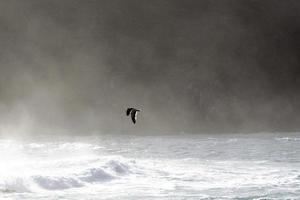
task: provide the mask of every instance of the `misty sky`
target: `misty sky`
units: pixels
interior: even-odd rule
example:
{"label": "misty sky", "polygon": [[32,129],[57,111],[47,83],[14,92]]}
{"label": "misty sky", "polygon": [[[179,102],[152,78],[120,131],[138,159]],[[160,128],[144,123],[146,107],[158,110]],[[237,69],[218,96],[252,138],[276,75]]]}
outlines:
{"label": "misty sky", "polygon": [[[0,134],[12,132],[23,134],[68,132],[84,134],[97,133],[167,133],[176,132],[203,133],[281,131],[298,131],[300,126],[300,0],[243,0],[162,0],[25,0],[2,0],[0,5]],[[133,125],[125,115],[125,109],[130,106],[142,109],[137,124]]]}

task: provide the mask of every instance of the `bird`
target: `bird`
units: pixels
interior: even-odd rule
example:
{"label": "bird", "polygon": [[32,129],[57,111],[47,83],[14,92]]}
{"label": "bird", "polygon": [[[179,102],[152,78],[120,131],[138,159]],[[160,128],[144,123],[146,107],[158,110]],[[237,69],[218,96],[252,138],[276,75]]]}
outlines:
{"label": "bird", "polygon": [[131,114],[131,118],[133,123],[135,124],[137,119],[137,112],[141,112],[140,111],[139,109],[131,108],[127,108],[126,113],[126,114],[128,117],[130,113]]}

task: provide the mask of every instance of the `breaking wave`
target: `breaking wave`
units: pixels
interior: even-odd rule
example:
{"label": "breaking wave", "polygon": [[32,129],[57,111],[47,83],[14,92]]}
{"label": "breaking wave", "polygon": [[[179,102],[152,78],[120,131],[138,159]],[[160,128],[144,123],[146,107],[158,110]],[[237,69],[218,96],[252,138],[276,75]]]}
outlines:
{"label": "breaking wave", "polygon": [[88,143],[70,141],[51,142],[39,142],[35,143],[0,140],[0,153],[2,162],[0,164],[0,199],[45,199],[49,200],[60,199],[164,199],[277,199],[298,199],[300,195],[299,187],[300,185],[299,134],[263,135],[259,138],[255,135],[247,137],[237,135],[216,137],[194,136],[190,138],[179,136],[135,137],[137,138],[119,137],[95,141],[91,138]]}
{"label": "breaking wave", "polygon": [[119,156],[106,155],[100,156],[94,153],[103,147],[95,145],[83,143],[36,143],[22,144],[7,140],[0,140],[0,153],[7,162],[0,165],[0,192],[5,193],[15,193],[34,192],[42,190],[49,190],[49,191],[83,187],[93,184],[100,184],[119,179],[139,171],[134,160],[130,160],[118,155]]}
{"label": "breaking wave", "polygon": [[129,175],[135,172],[131,171],[133,170],[132,162],[129,164],[123,161],[115,160],[108,160],[103,166],[97,167],[84,168],[80,172],[76,173],[56,175],[43,175],[43,173],[34,175],[21,177],[19,176],[11,176],[1,180],[0,183],[0,191],[5,192],[32,192],[40,190],[60,190],[72,188],[76,188],[85,186],[89,184],[97,184],[106,182],[121,178],[123,176]]}

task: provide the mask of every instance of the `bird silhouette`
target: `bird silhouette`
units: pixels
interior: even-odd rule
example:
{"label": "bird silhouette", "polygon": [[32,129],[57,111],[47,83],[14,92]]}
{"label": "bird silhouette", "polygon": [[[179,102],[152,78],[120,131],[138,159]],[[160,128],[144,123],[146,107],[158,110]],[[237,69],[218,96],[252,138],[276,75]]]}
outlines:
{"label": "bird silhouette", "polygon": [[137,118],[137,112],[140,112],[140,110],[133,108],[127,108],[126,113],[126,114],[128,117],[130,113],[132,121],[135,125]]}

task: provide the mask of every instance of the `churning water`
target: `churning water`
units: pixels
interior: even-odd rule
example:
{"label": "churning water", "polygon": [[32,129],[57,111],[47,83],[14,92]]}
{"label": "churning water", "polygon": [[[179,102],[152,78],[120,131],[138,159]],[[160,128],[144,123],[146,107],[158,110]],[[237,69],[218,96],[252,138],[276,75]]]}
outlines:
{"label": "churning water", "polygon": [[300,133],[262,133],[260,134],[184,135],[152,136],[141,136],[115,135],[95,137],[54,139],[50,140],[0,140],[0,151],[1,155],[0,170],[0,199],[101,199],[135,200],[148,199],[268,199],[300,199]]}

